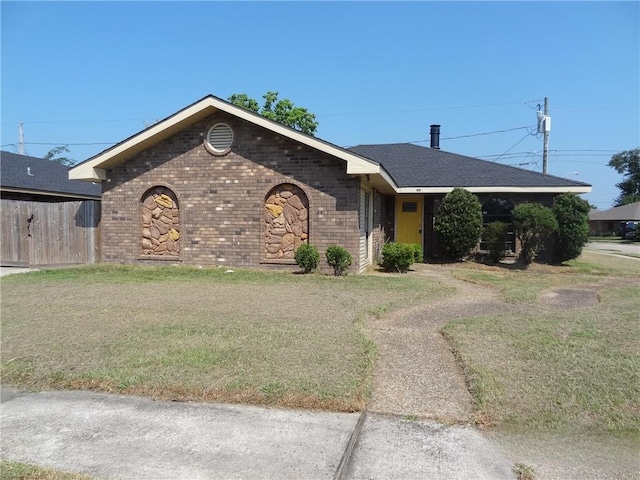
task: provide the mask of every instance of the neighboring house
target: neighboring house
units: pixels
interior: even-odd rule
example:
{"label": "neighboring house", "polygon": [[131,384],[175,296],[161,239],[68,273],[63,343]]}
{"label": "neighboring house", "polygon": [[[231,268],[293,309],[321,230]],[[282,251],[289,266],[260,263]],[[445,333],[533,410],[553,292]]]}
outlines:
{"label": "neighboring house", "polygon": [[0,259],[3,266],[38,266],[91,263],[98,258],[101,185],[69,180],[69,168],[52,161],[3,151],[0,155],[0,224],[1,230]]}
{"label": "neighboring house", "polygon": [[354,256],[353,270],[360,272],[373,263],[385,241],[390,240],[423,244],[427,256],[435,254],[434,215],[443,196],[457,186],[478,194],[484,205],[486,222],[497,219],[509,221],[513,205],[528,200],[551,204],[555,195],[565,192],[589,193],[590,185],[441,151],[438,147],[439,128],[432,128],[432,149],[408,144],[358,146],[348,150],[304,134],[212,96],[206,97],[69,170],[70,178],[102,183],[102,261],[119,263],[158,262],[249,267],[292,268],[295,249],[305,241],[317,246],[322,254],[331,243],[344,247]]}
{"label": "neighboring house", "polygon": [[590,211],[589,216],[589,224],[591,235],[617,235],[621,222],[640,221],[640,202],[633,203],[601,211],[596,209]]}

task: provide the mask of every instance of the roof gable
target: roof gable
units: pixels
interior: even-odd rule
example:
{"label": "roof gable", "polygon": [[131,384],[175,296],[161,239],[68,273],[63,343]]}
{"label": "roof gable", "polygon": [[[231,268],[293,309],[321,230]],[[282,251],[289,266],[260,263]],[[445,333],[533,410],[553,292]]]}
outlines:
{"label": "roof gable", "polygon": [[86,198],[101,198],[101,185],[70,180],[68,175],[69,169],[65,166],[49,160],[2,151],[0,155],[0,188],[4,191],[45,195]]}
{"label": "roof gable", "polygon": [[440,150],[407,143],[399,144],[359,145],[348,149],[354,152],[380,163],[398,185],[400,192],[442,193],[456,187],[462,187],[474,192],[489,191],[530,191],[551,192],[555,191],[583,193],[590,191],[590,185],[584,183],[479,159]]}
{"label": "roof gable", "polygon": [[308,146],[346,161],[348,174],[385,174],[376,162],[325,141],[303,133],[250,111],[239,107],[212,95],[208,95],[200,100],[106,150],[74,167],[69,172],[69,177],[73,179],[94,181],[107,179],[105,169],[123,162],[132,156],[147,148],[167,138],[188,126],[213,114],[219,110],[262,127]]}

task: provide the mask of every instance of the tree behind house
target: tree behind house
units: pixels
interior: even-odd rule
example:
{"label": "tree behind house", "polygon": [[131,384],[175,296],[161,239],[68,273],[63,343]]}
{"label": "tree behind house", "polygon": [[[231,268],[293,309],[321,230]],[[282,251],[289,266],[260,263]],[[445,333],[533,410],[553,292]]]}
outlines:
{"label": "tree behind house", "polygon": [[624,179],[615,186],[621,190],[620,195],[615,199],[615,207],[640,201],[640,148],[621,152],[613,155],[607,166],[614,168],[618,173],[623,175]]}
{"label": "tree behind house", "polygon": [[290,127],[309,135],[314,136],[318,126],[315,115],[311,113],[305,108],[301,107],[297,107],[288,99],[278,99],[278,92],[270,91],[263,95],[264,103],[260,109],[258,102],[244,93],[231,95],[227,100],[232,104],[259,114],[269,119]]}
{"label": "tree behind house", "polygon": [[65,156],[60,156],[62,154],[71,152],[66,145],[62,146],[56,147],[50,150],[45,154],[43,158],[69,167],[75,165],[76,161],[72,159]]}

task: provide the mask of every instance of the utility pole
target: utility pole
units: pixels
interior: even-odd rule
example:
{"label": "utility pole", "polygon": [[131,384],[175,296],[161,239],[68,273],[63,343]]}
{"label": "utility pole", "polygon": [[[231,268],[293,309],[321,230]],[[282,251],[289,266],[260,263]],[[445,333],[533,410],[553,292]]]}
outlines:
{"label": "utility pole", "polygon": [[21,155],[25,155],[24,140],[24,139],[23,123],[19,123],[19,154]]}
{"label": "utility pole", "polygon": [[550,119],[548,115],[548,99],[546,96],[544,99],[544,105],[543,138],[543,173],[546,174],[548,173],[548,140],[550,129]]}

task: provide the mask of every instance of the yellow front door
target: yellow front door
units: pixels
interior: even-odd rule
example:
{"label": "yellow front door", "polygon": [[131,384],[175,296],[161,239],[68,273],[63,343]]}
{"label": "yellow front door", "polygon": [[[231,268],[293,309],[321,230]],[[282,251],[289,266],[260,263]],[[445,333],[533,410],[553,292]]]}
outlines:
{"label": "yellow front door", "polygon": [[396,199],[396,241],[403,243],[419,243],[422,247],[423,213],[423,198],[419,196],[411,197],[398,196]]}

